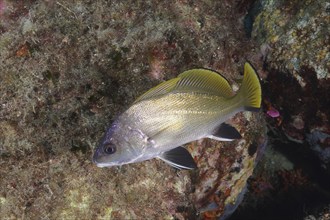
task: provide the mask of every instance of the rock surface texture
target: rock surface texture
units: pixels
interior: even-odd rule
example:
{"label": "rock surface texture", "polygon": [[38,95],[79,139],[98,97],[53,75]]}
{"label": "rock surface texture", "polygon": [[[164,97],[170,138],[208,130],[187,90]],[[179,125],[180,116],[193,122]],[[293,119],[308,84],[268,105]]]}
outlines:
{"label": "rock surface texture", "polygon": [[233,125],[242,133],[243,139],[228,143],[203,140],[188,145],[199,167],[196,171],[177,171],[157,159],[115,168],[97,168],[91,161],[91,155],[106,127],[142,93],[162,81],[174,77],[185,70],[197,67],[209,68],[222,73],[235,88],[239,87],[244,62],[248,60],[257,67],[262,63],[251,58],[259,55],[254,43],[245,36],[243,19],[252,1],[223,1],[219,2],[205,1],[93,1],[23,1],[0,0],[0,166],[0,216],[6,219],[159,219],[179,219],[210,218],[227,215],[233,211],[242,197],[248,177],[252,174],[259,146],[263,146],[265,141],[265,127],[261,114],[240,113],[232,119]]}
{"label": "rock surface texture", "polygon": [[329,125],[330,105],[330,2],[326,1],[298,1],[294,0],[284,1],[256,0],[245,18],[245,24],[253,23],[247,26],[247,33],[259,46],[260,50],[259,59],[263,61],[262,70],[258,72],[264,80],[263,91],[264,109],[268,130],[268,145],[264,156],[249,183],[249,191],[240,208],[230,219],[329,219],[330,213],[330,195],[329,191],[330,179],[330,129]]}
{"label": "rock surface texture", "polygon": [[329,121],[330,113],[330,76],[329,72],[330,68],[330,1],[260,1],[261,12],[255,16],[255,21],[252,35],[257,42],[263,47],[267,81],[264,86],[265,99],[274,107],[278,109],[281,114],[281,122],[279,125],[281,132],[290,140],[299,143],[309,145],[324,163],[324,167],[330,173],[329,165],[330,159],[330,125]]}
{"label": "rock surface texture", "polygon": [[[330,145],[329,109],[330,65],[330,2],[322,0],[310,1],[287,0],[199,1],[115,1],[98,0],[94,1],[44,1],[32,0],[24,1],[0,0],[0,217],[6,219],[226,219],[242,204],[230,219],[318,219],[327,219],[330,215]],[[263,110],[259,113],[241,112],[229,121],[239,131],[243,138],[232,142],[222,142],[206,139],[187,144],[186,148],[191,152],[198,166],[196,171],[178,171],[157,159],[140,163],[110,168],[98,168],[91,161],[92,154],[107,126],[141,94],[161,82],[174,77],[186,70],[199,67],[215,70],[227,78],[235,91],[239,88],[242,77],[243,65],[248,60],[256,69],[260,76],[263,88]],[[271,204],[276,208],[270,209]]]}

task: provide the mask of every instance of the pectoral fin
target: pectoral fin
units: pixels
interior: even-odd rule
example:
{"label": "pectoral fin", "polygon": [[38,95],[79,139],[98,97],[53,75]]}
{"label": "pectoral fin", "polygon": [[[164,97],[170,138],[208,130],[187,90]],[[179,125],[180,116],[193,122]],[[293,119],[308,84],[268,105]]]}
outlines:
{"label": "pectoral fin", "polygon": [[225,123],[222,123],[212,134],[207,136],[209,138],[221,141],[231,141],[235,139],[239,139],[242,138],[242,137],[238,131],[233,127],[232,126]]}
{"label": "pectoral fin", "polygon": [[190,154],[185,148],[181,147],[178,147],[171,150],[167,151],[163,153],[159,156],[157,157],[159,158],[167,163],[172,166],[179,169],[194,169],[198,167]]}

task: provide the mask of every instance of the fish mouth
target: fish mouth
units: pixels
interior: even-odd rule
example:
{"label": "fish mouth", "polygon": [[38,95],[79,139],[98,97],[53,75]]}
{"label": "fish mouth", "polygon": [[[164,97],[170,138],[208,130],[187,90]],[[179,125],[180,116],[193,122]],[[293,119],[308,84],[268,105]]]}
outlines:
{"label": "fish mouth", "polygon": [[97,167],[103,168],[104,167],[108,167],[113,166],[105,163],[101,163],[93,162],[95,163]]}
{"label": "fish mouth", "polygon": [[110,163],[105,163],[101,161],[100,162],[100,158],[103,158],[101,157],[100,156],[99,150],[101,149],[96,149],[93,155],[92,161],[95,165],[96,164],[97,167],[101,167],[112,166],[110,165],[108,164]]}
{"label": "fish mouth", "polygon": [[98,156],[97,155],[95,151],[95,155],[94,153],[92,160],[94,164],[98,167],[102,168],[103,167],[108,167],[113,166],[116,164],[109,162],[104,162],[100,161]]}
{"label": "fish mouth", "polygon": [[96,166],[101,168],[104,167],[108,167],[121,165],[124,162],[120,161],[108,161],[109,159],[103,155],[100,149],[97,149],[94,153],[92,160],[92,161]]}
{"label": "fish mouth", "polygon": [[96,148],[92,158],[92,162],[98,167],[103,167],[120,166],[120,165],[132,163],[140,161],[140,159],[143,155],[143,154],[132,147],[127,147],[125,151],[125,155],[120,154],[122,152],[116,152],[120,155],[112,155],[112,157],[110,157],[103,152],[103,146],[98,146],[100,147]]}

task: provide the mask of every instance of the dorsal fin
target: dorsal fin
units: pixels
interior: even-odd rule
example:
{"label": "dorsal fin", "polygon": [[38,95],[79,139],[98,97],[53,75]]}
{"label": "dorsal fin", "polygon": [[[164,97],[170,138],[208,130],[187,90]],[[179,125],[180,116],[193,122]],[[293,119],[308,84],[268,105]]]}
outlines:
{"label": "dorsal fin", "polygon": [[153,88],[149,90],[138,98],[134,103],[154,97],[166,94],[172,92],[195,92],[200,93],[211,94],[225,97],[226,98],[233,97],[234,93],[231,87],[226,79],[219,74],[210,70],[202,69],[192,69],[182,73],[177,77],[170,80],[164,82]]}
{"label": "dorsal fin", "polygon": [[194,69],[183,72],[179,75],[180,81],[176,84],[175,90],[184,91],[192,91],[218,95],[228,98],[233,96],[234,92],[228,82],[224,77],[217,73],[213,71],[205,69]]}
{"label": "dorsal fin", "polygon": [[140,101],[148,99],[152,97],[156,97],[157,96],[166,94],[172,91],[175,87],[177,83],[180,79],[178,78],[174,78],[160,84],[155,87],[152,88],[146,92],[136,99],[134,103],[136,103]]}

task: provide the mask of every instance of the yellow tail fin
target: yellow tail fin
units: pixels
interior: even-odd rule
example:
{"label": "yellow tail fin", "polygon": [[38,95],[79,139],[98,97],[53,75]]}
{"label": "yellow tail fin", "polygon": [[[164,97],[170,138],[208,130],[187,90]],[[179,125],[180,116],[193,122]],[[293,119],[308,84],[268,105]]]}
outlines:
{"label": "yellow tail fin", "polygon": [[259,78],[257,74],[253,68],[249,63],[245,63],[244,68],[244,76],[242,84],[239,91],[241,97],[244,101],[243,100],[245,110],[253,111],[257,111],[260,109],[261,105],[262,94],[260,82]]}

